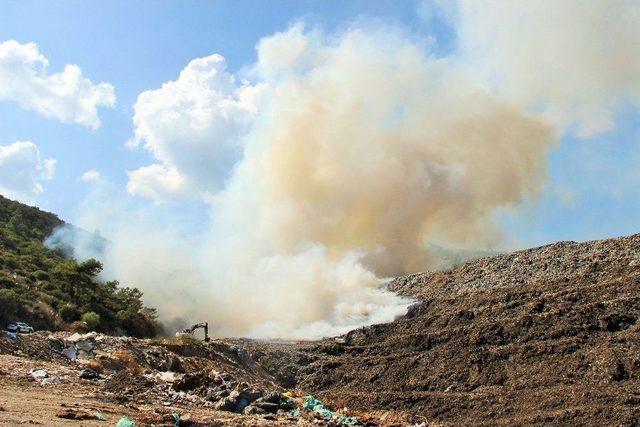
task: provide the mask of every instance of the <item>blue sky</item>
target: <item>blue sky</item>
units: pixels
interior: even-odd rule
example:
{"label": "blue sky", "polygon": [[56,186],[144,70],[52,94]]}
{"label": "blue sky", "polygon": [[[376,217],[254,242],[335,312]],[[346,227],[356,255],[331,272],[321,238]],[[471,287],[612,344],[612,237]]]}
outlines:
{"label": "blue sky", "polygon": [[[57,159],[55,176],[43,184],[44,190],[34,198],[36,204],[74,223],[78,214],[78,207],[89,191],[89,184],[79,179],[85,171],[95,169],[116,188],[125,189],[127,172],[153,162],[153,155],[143,149],[131,150],[123,144],[134,134],[133,107],[140,92],[158,88],[165,82],[173,80],[191,59],[218,53],[226,58],[229,72],[238,72],[256,61],[256,43],[262,38],[286,29],[299,20],[321,27],[329,34],[361,21],[397,25],[416,38],[434,38],[429,48],[434,56],[443,57],[456,48],[455,31],[432,4],[407,1],[140,1],[74,1],[54,2],[1,0],[0,5],[0,41],[13,39],[21,43],[34,42],[49,62],[48,72],[58,72],[67,64],[77,64],[93,83],[107,82],[114,86],[117,99],[115,108],[98,108],[101,126],[97,129],[47,118],[10,100],[0,101],[0,146],[17,141],[32,141],[38,145],[41,155]],[[632,102],[615,109],[615,129],[595,136],[580,137],[572,126],[561,128],[559,144],[549,152],[549,180],[538,200],[527,202],[521,209],[500,216],[501,224],[516,245],[530,245],[564,239],[579,240],[633,233],[637,231],[640,220],[639,178],[637,173],[639,124],[637,107]],[[188,218],[199,219],[207,215],[207,206],[198,201],[191,200],[165,204],[161,209],[173,210]],[[152,208],[158,205],[135,196],[130,196]]]}
{"label": "blue sky", "polygon": [[74,221],[74,208],[86,193],[87,185],[78,179],[88,169],[97,169],[112,182],[124,186],[126,182],[125,170],[135,169],[149,160],[145,152],[126,149],[123,143],[133,134],[132,107],[139,93],[173,79],[191,59],[216,53],[224,54],[231,70],[237,70],[256,59],[255,45],[263,36],[285,29],[300,18],[330,28],[343,28],[362,16],[378,17],[420,30],[424,25],[416,14],[416,5],[410,2],[328,1],[219,1],[213,2],[191,1],[142,1],[133,3],[129,1],[73,1],[55,2],[2,0],[0,4],[0,40],[15,39],[21,43],[36,42],[48,60],[52,72],[61,70],[65,64],[78,64],[93,82],[108,82],[114,85],[118,101],[115,109],[103,109],[100,113],[104,125],[95,131],[79,126],[45,118],[7,101],[0,101],[0,145],[19,140],[29,140],[38,143],[43,155],[55,157],[58,161],[57,173],[37,200],[39,206],[57,213],[67,220]]}

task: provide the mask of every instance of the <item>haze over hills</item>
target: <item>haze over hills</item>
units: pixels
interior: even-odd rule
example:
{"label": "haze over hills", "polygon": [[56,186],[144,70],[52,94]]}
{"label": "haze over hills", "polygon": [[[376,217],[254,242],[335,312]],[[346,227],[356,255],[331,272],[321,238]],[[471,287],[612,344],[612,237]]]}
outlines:
{"label": "haze over hills", "polygon": [[[143,305],[141,292],[134,288],[121,287],[116,281],[104,281],[98,277],[103,265],[92,259],[80,262],[72,258],[72,250],[63,248],[55,250],[45,246],[44,240],[56,230],[67,225],[55,215],[0,196],[0,307],[0,324],[2,328],[9,322],[19,320],[30,322],[38,329],[61,330],[72,328],[113,332],[117,330],[136,336],[152,336],[156,334],[155,311]],[[88,321],[90,325],[84,325],[81,320]]]}
{"label": "haze over hills", "polygon": [[[473,260],[451,269],[412,274],[391,281],[389,288],[416,301],[406,315],[390,323],[361,327],[337,338],[285,343],[239,339],[219,339],[209,343],[193,340],[122,340],[107,337],[85,338],[96,351],[85,356],[100,378],[93,382],[76,380],[73,373],[87,364],[70,360],[61,353],[70,333],[38,333],[13,341],[0,337],[0,368],[17,374],[0,378],[6,387],[14,387],[28,369],[46,364],[51,375],[67,374],[62,381],[101,399],[100,403],[88,397],[76,404],[75,415],[84,407],[97,407],[116,412],[109,402],[129,402],[155,409],[127,414],[142,422],[159,422],[168,399],[174,412],[190,413],[193,424],[274,425],[328,425],[327,413],[336,420],[355,420],[362,425],[406,425],[423,422],[441,425],[528,425],[567,424],[594,425],[634,425],[638,423],[640,375],[640,235],[582,243],[566,242]],[[304,400],[316,395],[330,412],[301,407],[297,417],[292,415],[289,396]],[[2,204],[51,226],[57,225],[56,218],[3,200]],[[20,282],[43,287],[22,273],[23,263],[14,271],[3,264],[3,272],[19,271]],[[28,407],[38,395],[35,388],[22,397]],[[55,426],[53,412],[44,412],[41,419]],[[12,406],[8,413],[0,411],[0,422],[18,411]],[[174,371],[175,382],[165,382],[166,370]],[[277,396],[273,404],[256,396]],[[279,413],[271,416],[263,408]]]}

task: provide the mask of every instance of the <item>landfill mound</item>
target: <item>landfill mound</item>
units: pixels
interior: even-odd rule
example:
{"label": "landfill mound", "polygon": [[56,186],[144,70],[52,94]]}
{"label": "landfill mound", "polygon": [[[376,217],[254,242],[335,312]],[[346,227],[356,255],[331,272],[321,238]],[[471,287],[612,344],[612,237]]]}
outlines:
{"label": "landfill mound", "polygon": [[352,331],[335,343],[326,342],[302,351],[315,360],[297,370],[295,385],[315,392],[325,400],[361,409],[381,408],[409,412],[415,419],[453,425],[550,424],[638,425],[640,415],[640,336],[637,321],[640,314],[640,234],[628,237],[583,243],[565,242],[474,261],[452,270],[416,274],[396,279],[390,286],[395,291],[419,300],[405,317],[390,324],[372,326]]}
{"label": "landfill mound", "polygon": [[[640,314],[640,234],[628,237],[583,243],[566,242],[473,261],[451,270],[421,273],[400,277],[390,283],[390,289],[417,300],[404,317],[390,323],[360,328],[340,337],[311,342],[284,343],[231,339],[203,342],[190,339],[148,340],[101,335],[39,332],[0,339],[0,386],[14,391],[0,396],[0,423],[7,423],[17,406],[3,400],[16,393],[24,400],[42,390],[77,390],[73,401],[61,400],[55,416],[44,424],[58,425],[51,420],[96,417],[96,407],[113,420],[123,414],[143,425],[462,425],[520,425],[541,424],[637,425],[640,411],[640,344],[637,319]],[[100,402],[83,400],[88,395]]]}

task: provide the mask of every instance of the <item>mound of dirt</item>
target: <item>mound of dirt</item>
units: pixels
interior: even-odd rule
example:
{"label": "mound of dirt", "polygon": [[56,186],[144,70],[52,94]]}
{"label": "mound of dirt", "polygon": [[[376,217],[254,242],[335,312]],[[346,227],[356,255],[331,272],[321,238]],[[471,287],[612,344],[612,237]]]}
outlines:
{"label": "mound of dirt", "polygon": [[[566,242],[473,261],[453,270],[415,274],[396,279],[390,286],[394,291],[419,299],[406,316],[390,324],[372,326],[353,331],[342,338],[298,349],[290,358],[297,387],[312,390],[335,405],[345,405],[362,410],[389,409],[404,411],[427,421],[466,425],[577,423],[582,424],[637,425],[640,414],[640,234],[629,237],[583,243]],[[296,363],[302,358],[309,363]]]}

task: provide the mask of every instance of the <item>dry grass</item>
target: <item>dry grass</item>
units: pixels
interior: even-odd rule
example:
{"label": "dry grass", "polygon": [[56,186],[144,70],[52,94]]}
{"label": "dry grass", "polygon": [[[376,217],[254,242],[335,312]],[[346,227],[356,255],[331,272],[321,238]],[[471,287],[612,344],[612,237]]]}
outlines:
{"label": "dry grass", "polygon": [[125,349],[117,349],[111,354],[111,359],[117,362],[121,365],[123,369],[130,372],[139,373],[143,372],[144,368],[137,362],[135,358],[130,352]]}

